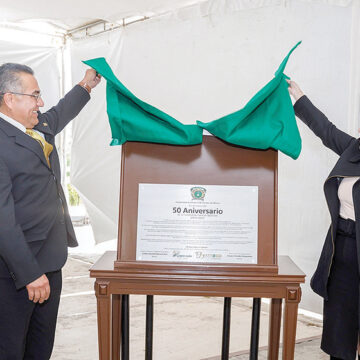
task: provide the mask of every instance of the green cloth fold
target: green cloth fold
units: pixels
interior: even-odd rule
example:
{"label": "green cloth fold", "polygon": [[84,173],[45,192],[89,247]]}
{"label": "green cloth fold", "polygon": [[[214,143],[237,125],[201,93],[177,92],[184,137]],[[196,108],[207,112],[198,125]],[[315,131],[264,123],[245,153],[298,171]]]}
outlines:
{"label": "green cloth fold", "polygon": [[282,62],[275,74],[275,77],[268,83],[240,110],[216,120],[206,123],[197,121],[197,124],[214,135],[230,143],[253,148],[264,149],[271,147],[279,150],[288,155],[294,159],[298,157],[301,151],[301,140],[295,117],[292,103],[288,91],[287,76],[283,73],[290,55],[301,42],[300,40],[291,50]]}
{"label": "green cloth fold", "polygon": [[300,40],[291,50],[279,66],[274,78],[261,89],[246,105],[243,109],[208,123],[197,121],[197,125],[185,125],[158,109],[140,100],[133,94],[117,79],[112,70],[104,58],[98,58],[83,62],[94,69],[107,80],[107,110],[113,139],[110,145],[120,145],[128,141],[136,141],[184,145],[200,144],[202,140],[202,133],[204,129],[229,143],[247,147],[260,149],[275,148],[295,159],[299,156],[301,149],[301,141],[290,96],[288,91],[287,76],[283,73],[290,55],[301,42]]}
{"label": "green cloth fold", "polygon": [[139,99],[133,94],[117,79],[112,70],[104,58],[97,58],[89,60],[83,62],[94,69],[107,80],[107,109],[112,135],[112,141],[110,145],[120,145],[128,141],[133,141],[162,143],[180,145],[190,145],[202,143],[202,129],[196,125],[185,125],[158,109],[146,103]]}

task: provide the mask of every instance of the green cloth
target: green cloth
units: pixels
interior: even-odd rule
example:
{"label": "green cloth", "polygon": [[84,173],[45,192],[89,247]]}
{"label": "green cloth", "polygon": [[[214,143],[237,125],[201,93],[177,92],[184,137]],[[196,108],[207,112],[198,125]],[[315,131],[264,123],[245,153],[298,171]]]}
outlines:
{"label": "green cloth", "polygon": [[260,149],[266,149],[270,147],[277,149],[288,155],[294,159],[298,157],[301,151],[301,140],[296,121],[292,103],[288,91],[287,76],[283,74],[284,69],[291,54],[301,42],[299,42],[289,53],[285,58],[276,72],[274,78],[268,83],[247,103],[243,109],[208,123],[198,121],[197,124],[214,135],[230,143],[243,146]]}
{"label": "green cloth", "polygon": [[131,93],[116,77],[104,57],[85,61],[83,62],[94,69],[107,80],[107,110],[113,139],[110,145],[119,145],[129,141],[136,141],[184,145],[200,144],[202,140],[202,129],[206,129],[214,135],[230,143],[247,147],[261,149],[274,148],[279,150],[295,159],[299,156],[301,149],[301,139],[296,123],[294,111],[288,90],[287,77],[283,72],[291,54],[301,42],[299,42],[287,55],[276,72],[275,77],[256,94],[246,105],[243,109],[208,123],[197,121],[197,125],[185,125],[158,109],[144,102]]}
{"label": "green cloth", "polygon": [[104,58],[97,58],[83,62],[93,68],[107,80],[107,110],[113,139],[110,145],[120,145],[128,141],[133,141],[162,143],[180,145],[190,145],[202,143],[202,129],[196,125],[185,125],[158,109],[146,103],[139,99],[134,95],[117,79],[112,70]]}

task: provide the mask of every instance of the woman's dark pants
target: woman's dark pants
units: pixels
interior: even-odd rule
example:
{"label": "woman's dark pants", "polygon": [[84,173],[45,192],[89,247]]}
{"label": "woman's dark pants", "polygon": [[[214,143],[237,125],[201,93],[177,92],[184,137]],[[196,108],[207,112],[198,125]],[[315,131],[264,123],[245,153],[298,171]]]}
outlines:
{"label": "woman's dark pants", "polygon": [[324,307],[323,332],[322,336],[321,349],[333,357],[348,360],[354,360],[356,356],[359,328],[359,275],[356,240],[355,233],[355,222],[339,218],[338,227],[335,242],[335,252],[328,283],[328,301],[324,301]]}

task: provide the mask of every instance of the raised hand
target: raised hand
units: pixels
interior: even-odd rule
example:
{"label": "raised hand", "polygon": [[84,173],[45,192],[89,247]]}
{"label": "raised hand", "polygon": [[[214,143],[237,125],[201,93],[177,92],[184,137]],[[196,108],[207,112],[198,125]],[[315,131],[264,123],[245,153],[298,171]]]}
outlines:
{"label": "raised hand", "polygon": [[288,89],[290,94],[294,99],[296,101],[301,97],[304,95],[304,94],[300,88],[297,83],[291,80],[285,80],[287,81],[289,85]]}

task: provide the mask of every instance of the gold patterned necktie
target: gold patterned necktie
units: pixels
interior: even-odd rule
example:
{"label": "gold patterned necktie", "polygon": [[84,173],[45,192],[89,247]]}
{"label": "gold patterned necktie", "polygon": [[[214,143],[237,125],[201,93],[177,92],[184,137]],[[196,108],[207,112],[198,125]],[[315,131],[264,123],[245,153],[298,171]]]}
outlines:
{"label": "gold patterned necktie", "polygon": [[53,146],[49,143],[40,135],[35,131],[32,129],[26,129],[26,133],[29,135],[39,143],[43,151],[47,162],[49,167],[51,167],[50,164],[49,157],[51,153],[53,150]]}

